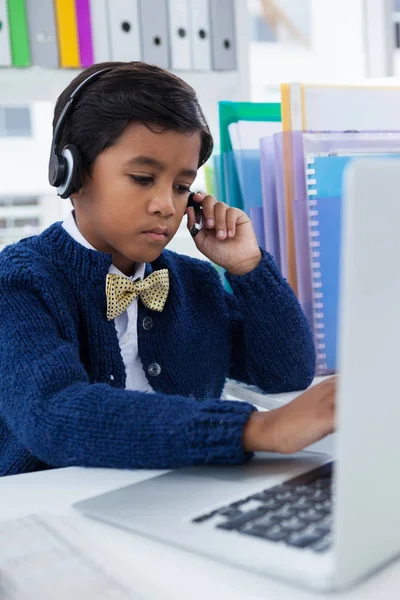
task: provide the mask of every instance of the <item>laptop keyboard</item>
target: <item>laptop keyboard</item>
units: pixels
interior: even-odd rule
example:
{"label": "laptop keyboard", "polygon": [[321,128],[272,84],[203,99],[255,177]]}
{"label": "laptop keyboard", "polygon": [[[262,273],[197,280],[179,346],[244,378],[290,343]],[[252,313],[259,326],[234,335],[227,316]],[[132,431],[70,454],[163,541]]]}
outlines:
{"label": "laptop keyboard", "polygon": [[207,523],[215,523],[216,528],[264,539],[271,542],[282,543],[293,547],[307,549],[317,552],[323,552],[330,549],[332,541],[331,525],[332,521],[332,463],[328,463],[316,469],[288,481],[281,485],[269,488],[195,518],[192,522],[198,524]]}

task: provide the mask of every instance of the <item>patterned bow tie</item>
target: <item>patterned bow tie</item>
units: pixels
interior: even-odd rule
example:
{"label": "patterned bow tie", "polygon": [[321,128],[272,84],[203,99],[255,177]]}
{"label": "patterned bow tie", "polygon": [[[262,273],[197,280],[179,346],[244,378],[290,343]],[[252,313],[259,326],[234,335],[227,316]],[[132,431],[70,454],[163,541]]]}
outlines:
{"label": "patterned bow tie", "polygon": [[133,281],[127,277],[114,274],[108,274],[106,278],[107,320],[112,320],[124,312],[139,294],[144,305],[151,310],[162,312],[168,295],[169,287],[169,276],[168,269],[161,269],[154,272],[143,280],[139,280]]}

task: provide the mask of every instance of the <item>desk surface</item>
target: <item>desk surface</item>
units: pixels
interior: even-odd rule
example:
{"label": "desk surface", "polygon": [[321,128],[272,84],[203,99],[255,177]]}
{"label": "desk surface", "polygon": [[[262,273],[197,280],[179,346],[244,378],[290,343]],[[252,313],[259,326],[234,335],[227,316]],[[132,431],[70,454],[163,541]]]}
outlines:
{"label": "desk surface", "polygon": [[111,566],[128,572],[133,589],[142,594],[144,598],[158,600],[211,600],[215,599],[244,600],[317,600],[330,598],[341,600],[375,600],[379,597],[389,600],[398,600],[400,585],[400,561],[393,563],[365,582],[349,592],[328,596],[300,590],[271,578],[265,578],[144,538],[83,517],[71,508],[71,504],[82,499],[158,475],[165,471],[128,471],[105,469],[87,469],[74,467],[0,478],[0,519],[9,519],[33,513],[50,513],[71,516],[79,526],[80,530],[98,547],[107,548]]}

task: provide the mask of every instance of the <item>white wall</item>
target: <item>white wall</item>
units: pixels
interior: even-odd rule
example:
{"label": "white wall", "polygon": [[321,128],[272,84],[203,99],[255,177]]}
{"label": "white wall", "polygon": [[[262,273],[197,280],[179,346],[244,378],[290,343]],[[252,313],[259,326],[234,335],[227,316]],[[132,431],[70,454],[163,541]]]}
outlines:
{"label": "white wall", "polygon": [[[68,209],[66,202],[57,197],[55,191],[49,184],[47,180],[47,168],[51,137],[51,125],[53,106],[51,102],[38,102],[31,105],[32,138],[0,138],[0,195],[5,196],[39,196],[39,207],[22,207],[2,209],[2,214],[6,213],[11,217],[15,212],[15,216],[35,216],[39,216],[41,230],[47,227],[52,223],[61,219]],[[23,228],[20,236],[29,235]],[[15,237],[10,239],[6,242],[16,241]]]}
{"label": "white wall", "polygon": [[252,101],[280,101],[279,85],[283,82],[334,82],[354,81],[366,77],[366,60],[363,34],[364,0],[311,0],[311,44],[309,48],[296,43],[279,44],[275,43],[251,43],[250,72],[252,91]]}
{"label": "white wall", "polygon": [[39,102],[31,105],[32,138],[0,138],[0,153],[1,159],[0,163],[1,183],[0,192],[4,195],[10,194],[31,195],[42,195],[52,194],[53,190],[49,185],[47,179],[47,168],[51,138],[52,102]]}

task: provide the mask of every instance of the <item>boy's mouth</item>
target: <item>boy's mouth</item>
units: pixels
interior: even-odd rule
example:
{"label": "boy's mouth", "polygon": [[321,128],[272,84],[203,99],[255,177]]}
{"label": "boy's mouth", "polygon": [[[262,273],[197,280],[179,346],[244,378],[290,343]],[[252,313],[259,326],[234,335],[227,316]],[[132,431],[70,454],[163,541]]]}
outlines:
{"label": "boy's mouth", "polygon": [[151,239],[158,241],[164,241],[168,237],[169,231],[167,228],[163,228],[157,227],[150,230],[144,231],[143,233],[148,237]]}

